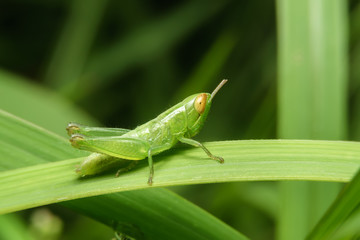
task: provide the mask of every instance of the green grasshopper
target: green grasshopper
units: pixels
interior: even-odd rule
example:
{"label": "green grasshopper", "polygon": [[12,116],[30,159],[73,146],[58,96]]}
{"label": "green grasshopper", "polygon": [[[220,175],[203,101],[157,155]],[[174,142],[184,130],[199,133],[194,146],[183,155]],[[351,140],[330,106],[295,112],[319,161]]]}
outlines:
{"label": "green grasshopper", "polygon": [[[69,135],[72,146],[79,149],[94,152],[86,158],[76,170],[81,177],[96,174],[104,171],[114,166],[120,159],[131,160],[141,160],[147,157],[150,170],[148,184],[152,186],[154,172],[152,156],[160,153],[173,147],[179,141],[183,143],[202,148],[209,157],[221,163],[225,162],[222,157],[215,156],[201,143],[192,139],[202,128],[209,112],[213,98],[219,90],[226,82],[227,82],[224,78],[211,94],[207,93],[194,94],[186,98],[181,102],[172,107],[161,114],[156,118],[132,130],[117,128],[109,128],[89,127],[74,123],[69,123],[66,129]],[[130,169],[133,164],[130,164],[127,168],[118,170],[116,177],[122,172]],[[134,164],[139,161],[133,161]]]}

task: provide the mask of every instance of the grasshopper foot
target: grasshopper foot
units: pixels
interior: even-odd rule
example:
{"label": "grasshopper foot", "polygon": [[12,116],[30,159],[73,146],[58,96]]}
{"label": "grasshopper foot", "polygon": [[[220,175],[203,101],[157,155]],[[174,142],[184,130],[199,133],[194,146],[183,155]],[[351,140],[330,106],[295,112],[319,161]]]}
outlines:
{"label": "grasshopper foot", "polygon": [[152,176],[150,176],[147,183],[148,183],[149,186],[152,186],[153,181],[152,180]]}
{"label": "grasshopper foot", "polygon": [[212,155],[211,158],[217,161],[222,164],[223,162],[224,164],[224,159],[221,157]]}

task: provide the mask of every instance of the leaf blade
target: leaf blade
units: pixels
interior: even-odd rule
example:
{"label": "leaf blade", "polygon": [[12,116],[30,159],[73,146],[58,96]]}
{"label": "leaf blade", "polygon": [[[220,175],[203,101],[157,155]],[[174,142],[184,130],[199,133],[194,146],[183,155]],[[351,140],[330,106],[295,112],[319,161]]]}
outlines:
{"label": "leaf blade", "polygon": [[[324,181],[346,182],[350,180],[360,164],[360,143],[352,142],[308,140],[244,140],[242,141],[229,141],[206,143],[206,146],[214,152],[224,157],[226,162],[221,165],[214,161],[205,159],[203,152],[199,149],[191,148],[173,150],[169,153],[158,155],[155,161],[155,171],[154,186],[158,187],[191,184],[238,181],[287,180],[301,180]],[[73,170],[75,165],[80,162],[82,158],[71,159],[27,167],[0,173],[0,198],[4,200],[0,204],[0,212],[5,212],[19,210],[30,207],[84,197],[116,192],[148,188],[146,181],[148,174],[148,168],[145,160],[132,171],[126,173],[117,178],[112,174],[106,174],[80,180]],[[33,180],[30,186],[18,186],[18,182],[24,178]],[[55,191],[50,191],[54,186],[58,187]],[[22,204],[15,202],[19,198]]]}
{"label": "leaf blade", "polygon": [[[11,185],[1,182],[0,186],[4,191],[2,195],[14,188],[14,193],[11,206],[26,206],[25,208],[63,201],[70,199],[71,192],[77,194],[79,190],[74,188],[66,193],[61,188],[61,183],[54,181],[57,177],[62,178],[58,173],[69,174],[74,177],[74,164],[83,158],[64,161],[57,160],[86,155],[88,153],[71,148],[67,140],[35,125],[3,111],[0,111],[0,142],[7,143],[6,147],[14,145],[12,149],[5,151],[0,151],[0,168],[2,176],[15,185]],[[243,235],[209,214],[195,205],[168,191],[161,189],[151,189],[151,198],[155,201],[163,199],[156,207],[160,214],[165,212],[170,217],[176,220],[176,224],[172,222],[162,222],[149,216],[150,208],[155,205],[147,206],[148,200],[143,197],[150,194],[139,191],[135,193],[131,192],[126,193],[126,198],[130,201],[142,205],[142,208],[130,208],[132,212],[119,212],[115,215],[119,207],[124,205],[122,193],[110,194],[89,198],[78,199],[74,202],[64,202],[66,206],[76,211],[80,211],[85,214],[112,227],[115,220],[127,223],[129,213],[137,217],[132,218],[134,224],[142,229],[145,219],[157,225],[149,229],[142,230],[145,236],[157,236],[157,239],[165,239],[163,228],[174,229],[174,226],[180,224],[187,229],[186,234],[180,231],[175,231],[173,235],[180,239],[196,239],[192,233],[197,232],[211,239],[221,239],[218,237],[224,235],[231,239],[247,239]],[[198,224],[194,224],[193,219],[188,216],[184,217],[183,211],[190,211],[197,215]],[[48,199],[43,198],[43,184],[52,182],[54,184],[45,190],[50,194]],[[30,171],[35,165],[43,174]],[[177,208],[178,212],[169,212],[166,208]],[[48,168],[49,161],[55,164],[55,168]],[[9,137],[19,140],[17,142],[9,141]],[[7,200],[1,198],[0,204],[4,204]],[[210,229],[201,228],[210,224]],[[181,202],[180,206],[174,206],[176,202]],[[11,134],[3,134],[12,129]],[[27,199],[22,198],[26,191]],[[21,146],[27,146],[23,150]],[[97,215],[100,211],[102,216]]]}

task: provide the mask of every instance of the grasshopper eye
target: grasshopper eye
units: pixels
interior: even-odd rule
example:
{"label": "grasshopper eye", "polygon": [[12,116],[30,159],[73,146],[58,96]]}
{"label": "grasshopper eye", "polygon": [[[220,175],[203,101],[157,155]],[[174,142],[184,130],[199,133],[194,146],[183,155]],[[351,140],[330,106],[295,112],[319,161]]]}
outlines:
{"label": "grasshopper eye", "polygon": [[202,114],[204,112],[206,104],[207,96],[205,93],[201,93],[203,94],[199,94],[196,98],[194,102],[194,106],[196,111],[200,114]]}

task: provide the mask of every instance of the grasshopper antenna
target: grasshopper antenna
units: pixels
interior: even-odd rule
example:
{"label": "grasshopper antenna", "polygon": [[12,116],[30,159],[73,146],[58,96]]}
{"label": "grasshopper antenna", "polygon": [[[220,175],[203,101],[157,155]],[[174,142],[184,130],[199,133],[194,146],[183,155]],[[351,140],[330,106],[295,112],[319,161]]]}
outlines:
{"label": "grasshopper antenna", "polygon": [[227,79],[223,79],[220,83],[211,94],[210,102],[211,100],[212,102],[212,100],[216,94],[221,88],[228,80]]}

